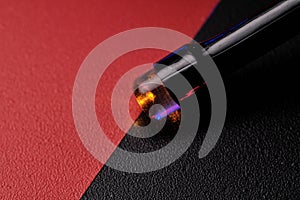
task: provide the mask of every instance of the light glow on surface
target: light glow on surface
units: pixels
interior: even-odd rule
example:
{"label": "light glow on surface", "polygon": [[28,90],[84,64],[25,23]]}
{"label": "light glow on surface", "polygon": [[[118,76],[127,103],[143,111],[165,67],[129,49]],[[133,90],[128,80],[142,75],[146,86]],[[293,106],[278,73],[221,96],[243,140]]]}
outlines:
{"label": "light glow on surface", "polygon": [[155,118],[156,120],[160,120],[160,119],[165,117],[174,112],[180,109],[180,106],[179,105],[175,103],[175,104],[171,106],[165,110],[161,111],[163,112],[158,112],[158,113],[152,116],[152,118]]}

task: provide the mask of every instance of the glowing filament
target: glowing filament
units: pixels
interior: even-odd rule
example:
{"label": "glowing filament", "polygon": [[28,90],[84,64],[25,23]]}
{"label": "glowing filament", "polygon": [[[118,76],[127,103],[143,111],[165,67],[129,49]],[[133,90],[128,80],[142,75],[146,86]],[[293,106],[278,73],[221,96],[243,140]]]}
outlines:
{"label": "glowing filament", "polygon": [[139,105],[143,108],[150,104],[153,104],[155,99],[155,95],[151,92],[150,91],[148,92],[144,93],[146,94],[141,94],[136,98]]}

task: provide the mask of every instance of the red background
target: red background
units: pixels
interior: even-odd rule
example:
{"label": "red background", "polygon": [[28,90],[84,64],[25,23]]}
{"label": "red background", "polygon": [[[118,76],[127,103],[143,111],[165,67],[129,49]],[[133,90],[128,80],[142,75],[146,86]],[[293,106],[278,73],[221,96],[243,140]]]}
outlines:
{"label": "red background", "polygon": [[[186,34],[193,37],[218,0],[178,1],[142,1],[138,0],[130,1],[85,1],[81,0],[59,1],[42,1],[38,0],[26,1],[0,1],[0,103],[0,178],[1,182],[0,193],[0,199],[30,199],[34,198],[69,199],[79,199],[99,170],[103,166],[87,152],[81,142],[76,132],[72,115],[72,90],[75,77],[81,63],[88,53],[100,42],[115,34],[132,28],[154,26],[170,28]],[[117,72],[122,73],[131,67],[144,63],[155,61],[162,56],[162,52],[153,51],[153,52],[133,57],[127,57],[115,64],[122,65]],[[96,95],[101,99],[101,94],[105,99],[105,93]]]}

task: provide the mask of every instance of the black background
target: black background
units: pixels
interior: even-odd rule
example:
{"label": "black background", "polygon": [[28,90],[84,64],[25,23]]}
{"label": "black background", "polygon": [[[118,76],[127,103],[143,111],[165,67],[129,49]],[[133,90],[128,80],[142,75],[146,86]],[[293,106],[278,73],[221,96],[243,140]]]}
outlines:
{"label": "black background", "polygon": [[[300,65],[300,34],[270,52],[244,67],[233,75],[226,85],[228,108],[225,126],[217,145],[209,155],[202,159],[198,159],[198,152],[200,148],[204,133],[200,130],[194,142],[186,153],[180,158],[169,166],[157,171],[141,174],[132,174],[118,171],[104,166],[85,193],[81,199],[300,199],[300,121],[299,74],[297,69]],[[200,41],[212,36],[229,28],[246,17],[254,15],[275,1],[254,1],[224,0],[218,6],[207,22],[197,34],[196,39]],[[160,138],[151,141],[137,143],[133,149],[140,149],[140,151],[147,151],[152,148],[152,144],[166,144],[171,138],[161,134]],[[132,148],[132,140],[127,135],[119,145],[124,148]],[[252,53],[245,48],[245,53]],[[281,33],[274,33],[279,37]],[[296,23],[290,26],[298,26]]]}

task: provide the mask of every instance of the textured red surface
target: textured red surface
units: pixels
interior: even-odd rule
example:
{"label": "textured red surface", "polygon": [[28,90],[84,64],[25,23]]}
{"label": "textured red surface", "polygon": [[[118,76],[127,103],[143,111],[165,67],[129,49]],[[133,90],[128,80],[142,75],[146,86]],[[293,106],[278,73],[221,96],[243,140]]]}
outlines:
{"label": "textured red surface", "polygon": [[[42,1],[38,0],[26,1],[10,0],[12,1],[0,1],[0,81],[0,178],[1,182],[0,191],[0,199],[30,199],[34,198],[59,199],[78,199],[88,186],[102,165],[86,151],[77,134],[74,125],[72,115],[72,103],[71,99],[73,83],[78,69],[85,56],[99,43],[110,36],[127,29],[146,26],[155,26],[171,28],[191,36],[195,34],[215,4],[217,0],[179,1],[138,1],[85,1],[81,0],[59,1]],[[127,57],[120,61],[124,66],[119,68],[119,72],[123,72],[137,64],[156,60],[163,52],[154,52],[134,59]],[[102,93],[97,95],[99,99],[106,95]],[[123,136],[118,135],[116,141]]]}

